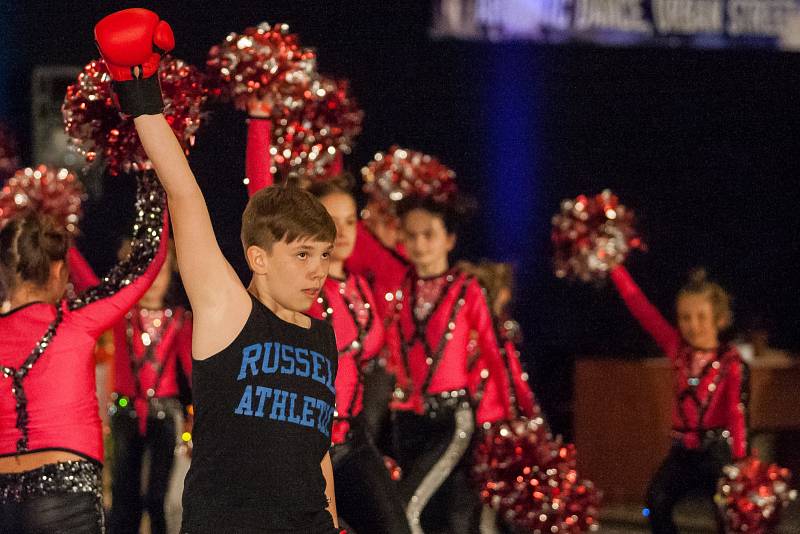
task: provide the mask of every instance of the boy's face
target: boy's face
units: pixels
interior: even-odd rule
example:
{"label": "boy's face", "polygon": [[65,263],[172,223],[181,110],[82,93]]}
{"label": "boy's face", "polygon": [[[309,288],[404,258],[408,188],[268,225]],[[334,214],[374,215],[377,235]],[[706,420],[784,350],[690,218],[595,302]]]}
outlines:
{"label": "boy's face", "polygon": [[259,249],[261,258],[251,257],[251,267],[262,280],[262,287],[275,302],[284,308],[294,311],[305,312],[316,299],[327,276],[333,247],[332,243],[305,238],[288,243],[284,240],[274,243],[270,252]]}

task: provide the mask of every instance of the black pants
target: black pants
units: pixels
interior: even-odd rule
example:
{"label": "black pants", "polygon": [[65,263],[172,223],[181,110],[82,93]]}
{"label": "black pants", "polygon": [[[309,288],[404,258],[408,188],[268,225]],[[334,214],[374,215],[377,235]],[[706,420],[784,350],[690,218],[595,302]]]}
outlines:
{"label": "black pants", "polygon": [[403,506],[399,496],[397,485],[391,478],[384,465],[382,456],[366,433],[363,420],[355,419],[352,424],[347,443],[334,446],[332,453],[338,516],[357,534],[383,533],[390,534],[411,534]]}
{"label": "black pants", "polygon": [[79,460],[47,464],[35,469],[18,473],[0,473],[0,534],[104,534],[105,528],[101,489],[102,483],[102,466],[96,461]]}
{"label": "black pants", "polygon": [[232,526],[230,522],[221,525],[222,520],[215,522],[207,522],[200,526],[182,526],[181,530],[181,534],[219,534],[223,533],[228,534],[339,534],[339,529],[335,528],[330,514],[326,509],[315,515],[310,527],[299,530],[295,529],[289,530],[282,529],[280,530],[272,529],[268,523],[257,527],[246,527]]}
{"label": "black pants", "polygon": [[[143,509],[149,513],[152,534],[167,534],[164,503],[174,458],[176,429],[174,413],[167,411],[161,419],[154,415],[148,418],[146,436],[140,436],[137,419],[129,416],[130,410],[119,410],[111,418],[111,423],[114,452],[112,475],[112,505],[110,521],[110,533],[115,534],[138,534]],[[150,467],[147,486],[143,500],[141,494],[142,459],[146,449],[150,451]]]}
{"label": "black pants", "polygon": [[722,476],[722,468],[731,462],[730,448],[724,440],[718,440],[701,449],[689,450],[680,445],[674,445],[652,479],[647,494],[647,506],[650,511],[649,519],[653,534],[677,534],[678,532],[672,518],[674,507],[680,499],[690,494],[697,494],[707,498],[714,510],[718,531],[724,534],[723,519],[713,501],[713,497],[716,492],[718,479]]}
{"label": "black pants", "polygon": [[97,496],[91,493],[55,493],[48,495],[35,497],[19,502],[0,503],[0,531],[4,534],[103,534],[102,506]]}
{"label": "black pants", "polygon": [[[397,412],[393,414],[398,463],[403,470],[403,478],[400,483],[400,495],[403,503],[407,505],[427,475],[442,458],[457,433],[455,413],[449,410],[440,410],[435,417],[407,412]],[[471,447],[463,453],[458,463],[428,502],[421,514],[421,526],[425,533],[479,534],[481,501],[470,480],[469,469]]]}

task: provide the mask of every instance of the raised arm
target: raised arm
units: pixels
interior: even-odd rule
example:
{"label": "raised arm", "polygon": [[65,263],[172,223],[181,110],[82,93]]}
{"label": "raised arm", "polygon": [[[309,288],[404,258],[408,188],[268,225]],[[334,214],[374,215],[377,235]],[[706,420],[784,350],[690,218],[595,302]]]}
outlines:
{"label": "raised arm", "polygon": [[664,353],[671,358],[676,357],[680,341],[680,336],[678,332],[663,316],[654,305],[650,302],[624,266],[618,265],[611,272],[611,278],[623,300],[631,313],[656,342]]}
{"label": "raised arm", "polygon": [[245,173],[247,180],[247,196],[251,197],[258,191],[273,184],[272,172],[270,172],[270,161],[269,148],[272,125],[268,116],[264,113],[258,112],[259,108],[248,105],[250,112],[250,117],[247,121],[247,148],[245,158]]}
{"label": "raised arm", "polygon": [[175,136],[162,115],[146,115],[135,118],[135,124],[143,145],[166,191],[174,229],[177,258],[182,280],[194,313],[194,319],[198,327],[194,331],[193,353],[195,358],[204,359],[220,351],[231,343],[244,325],[251,308],[251,301],[238,276],[224,257],[217,243],[203,195],[191,171]]}
{"label": "raised arm", "polygon": [[[163,190],[156,179],[147,171],[137,177],[138,182],[133,239],[131,243],[131,253],[128,258],[119,262],[96,284],[82,290],[77,297],[68,303],[74,321],[90,334],[96,337],[119,320],[144,294],[150,286],[160,270],[166,258],[168,243],[168,221]],[[87,265],[83,265],[71,251],[70,266],[83,270],[92,271]],[[84,272],[81,276],[84,282],[93,277]]]}
{"label": "raised arm", "polygon": [[174,47],[174,37],[168,24],[151,11],[143,9],[127,9],[111,14],[100,21],[95,28],[95,39],[114,81],[112,85],[121,111],[132,117],[143,146],[166,192],[173,221],[177,258],[183,282],[193,309],[196,325],[193,351],[195,358],[203,359],[218,352],[233,341],[250,312],[251,301],[239,278],[224,257],[217,243],[203,196],[178,141],[162,113],[164,105],[158,81],[159,50],[168,51]]}

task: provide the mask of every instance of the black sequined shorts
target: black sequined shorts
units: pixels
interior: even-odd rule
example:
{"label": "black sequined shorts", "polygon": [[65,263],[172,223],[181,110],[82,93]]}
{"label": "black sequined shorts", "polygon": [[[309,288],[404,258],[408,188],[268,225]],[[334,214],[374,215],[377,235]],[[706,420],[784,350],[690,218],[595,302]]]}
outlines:
{"label": "black sequined shorts", "polygon": [[34,532],[89,534],[101,534],[105,532],[102,502],[102,465],[87,461],[70,461],[50,464],[26,472],[0,474],[0,532],[11,534]]}

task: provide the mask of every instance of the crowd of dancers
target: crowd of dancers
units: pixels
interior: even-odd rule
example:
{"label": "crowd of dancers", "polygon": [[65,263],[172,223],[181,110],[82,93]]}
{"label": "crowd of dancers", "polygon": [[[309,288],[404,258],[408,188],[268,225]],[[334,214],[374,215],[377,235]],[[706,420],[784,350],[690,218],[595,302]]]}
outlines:
{"label": "crowd of dancers", "polygon": [[[551,437],[519,359],[519,327],[508,314],[513,288],[508,265],[451,263],[451,253],[466,216],[452,174],[418,186],[413,175],[387,189],[367,186],[368,202],[359,217],[352,179],[337,168],[322,180],[275,176],[272,146],[271,100],[252,97],[247,102],[246,183],[250,198],[242,218],[241,239],[252,279],[245,287],[219,250],[204,200],[176,137],[162,114],[164,105],[158,80],[159,55],[175,46],[170,26],[148,10],[124,10],[99,21],[94,35],[113,81],[116,106],[133,121],[153,169],[137,173],[136,219],[130,241],[97,245],[120,260],[106,276],[97,278],[65,229],[40,209],[21,210],[3,220],[0,242],[4,308],[0,317],[0,532],[136,533],[146,510],[152,533],[167,533],[165,499],[178,443],[192,455],[185,481],[181,532],[363,533],[577,532],[597,529],[597,491],[567,463],[556,469],[534,454],[524,457],[518,473],[509,467],[523,455],[513,440],[548,451],[548,461],[570,458],[574,451]],[[674,504],[691,489],[713,497],[725,466],[747,455],[746,424],[747,370],[734,346],[719,341],[730,322],[729,298],[719,286],[701,278],[692,279],[676,298],[677,329],[649,303],[620,262],[609,273],[625,303],[675,365],[673,448],[650,484],[648,503],[654,533],[677,532],[671,518]],[[103,431],[94,383],[97,340],[109,330],[113,337],[113,382],[110,404],[112,499],[108,519],[102,498]],[[192,312],[176,304],[170,295],[179,272]],[[398,149],[383,157],[430,158]],[[723,507],[717,507],[721,532],[726,524]],[[150,458],[142,491],[144,453]]]}

